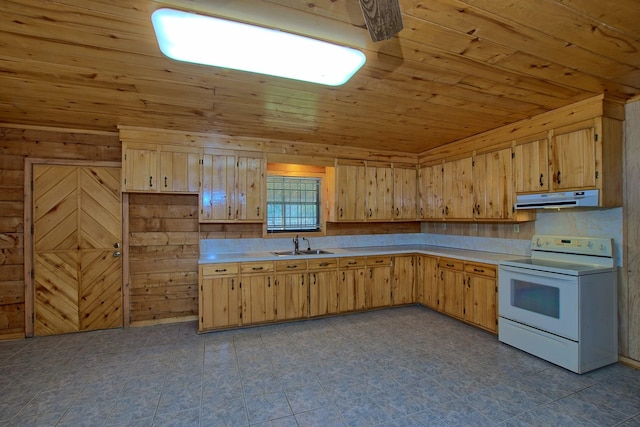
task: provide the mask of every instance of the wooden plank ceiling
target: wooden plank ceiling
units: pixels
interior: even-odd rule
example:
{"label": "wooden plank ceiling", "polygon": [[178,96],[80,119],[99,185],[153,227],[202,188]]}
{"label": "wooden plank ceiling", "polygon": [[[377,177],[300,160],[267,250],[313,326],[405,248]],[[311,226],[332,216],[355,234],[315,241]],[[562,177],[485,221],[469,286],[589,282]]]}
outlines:
{"label": "wooden plank ceiling", "polygon": [[240,135],[416,153],[603,93],[623,101],[640,94],[640,2],[634,0],[607,2],[600,0],[400,0],[405,28],[392,40],[371,43],[356,0],[275,0],[255,3],[253,20],[282,18],[282,28],[338,41],[363,50],[368,58],[365,67],[344,86],[330,87],[172,61],[159,52],[149,15],[161,6],[214,14],[233,2],[216,0],[1,0],[0,5],[0,122],[110,131],[124,125]]}

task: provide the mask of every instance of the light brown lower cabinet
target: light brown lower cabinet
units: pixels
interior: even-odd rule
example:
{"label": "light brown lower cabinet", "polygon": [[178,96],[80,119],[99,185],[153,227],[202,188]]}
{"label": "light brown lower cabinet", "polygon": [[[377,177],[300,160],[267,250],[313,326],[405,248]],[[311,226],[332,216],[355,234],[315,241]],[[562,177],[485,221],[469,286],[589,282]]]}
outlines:
{"label": "light brown lower cabinet", "polygon": [[393,273],[392,296],[391,305],[397,305],[410,304],[415,302],[414,292],[415,270],[416,264],[414,255],[410,255],[408,256],[395,256],[393,262]]}
{"label": "light brown lower cabinet", "polygon": [[241,324],[241,295],[239,283],[238,264],[234,263],[223,264],[199,265],[199,331],[238,326]]}
{"label": "light brown lower cabinet", "polygon": [[338,313],[338,300],[337,259],[319,258],[321,259],[312,259],[308,260],[309,278],[309,316],[312,317]]}
{"label": "light brown lower cabinet", "polygon": [[465,261],[459,259],[426,255],[400,255],[335,258],[297,259],[272,262],[222,263],[199,266],[199,331],[204,331],[351,312],[402,304],[418,303],[494,333],[497,331],[497,271],[495,265]]}
{"label": "light brown lower cabinet", "polygon": [[438,263],[439,267],[439,277],[442,284],[443,294],[439,305],[444,313],[454,317],[462,319],[464,315],[464,308],[463,304],[464,292],[464,262],[460,260],[447,258],[440,258]]}
{"label": "light brown lower cabinet", "polygon": [[365,273],[366,257],[354,257],[352,258],[342,258],[338,259],[338,312],[343,313],[353,311],[363,310],[368,309],[365,279]]}
{"label": "light brown lower cabinet", "polygon": [[241,264],[241,271],[242,307],[242,325],[275,321],[275,293],[274,262],[253,262]]}
{"label": "light brown lower cabinet", "polygon": [[464,284],[465,282],[464,309],[464,320],[470,323],[492,332],[497,332],[497,293],[496,270],[495,266],[483,264],[469,263],[465,263]]}
{"label": "light brown lower cabinet", "polygon": [[288,320],[306,318],[309,311],[308,300],[309,282],[308,277],[307,264],[307,260],[293,260],[289,261],[282,261],[276,262],[276,320]]}
{"label": "light brown lower cabinet", "polygon": [[368,308],[372,308],[385,307],[391,305],[392,271],[392,256],[371,256],[366,259],[367,272],[366,283],[366,292],[368,296]]}

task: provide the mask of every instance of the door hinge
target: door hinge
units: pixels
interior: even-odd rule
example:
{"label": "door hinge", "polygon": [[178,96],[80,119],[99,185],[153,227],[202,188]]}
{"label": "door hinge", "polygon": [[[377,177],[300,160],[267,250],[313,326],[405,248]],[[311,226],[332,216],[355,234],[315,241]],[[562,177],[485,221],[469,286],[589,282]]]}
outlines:
{"label": "door hinge", "polygon": [[31,269],[30,273],[31,279],[34,279],[35,277],[35,273],[34,269]]}
{"label": "door hinge", "polygon": [[512,152],[511,154],[511,158],[514,159],[515,157],[515,152]]}
{"label": "door hinge", "polygon": [[35,225],[31,224],[30,229],[31,234],[33,235],[34,233],[34,226]]}
{"label": "door hinge", "polygon": [[125,152],[124,158],[125,162],[127,159],[127,155]]}
{"label": "door hinge", "polygon": [[595,132],[594,137],[594,138],[597,143],[598,139],[598,134],[596,133]]}

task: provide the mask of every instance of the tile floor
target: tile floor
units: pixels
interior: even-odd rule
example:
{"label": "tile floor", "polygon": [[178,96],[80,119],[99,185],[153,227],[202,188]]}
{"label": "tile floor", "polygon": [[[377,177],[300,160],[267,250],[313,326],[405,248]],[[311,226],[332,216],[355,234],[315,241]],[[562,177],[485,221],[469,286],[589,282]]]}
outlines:
{"label": "tile floor", "polygon": [[0,342],[0,425],[17,426],[358,426],[559,426],[623,425],[640,427],[640,371],[618,364],[579,376],[498,342],[494,336],[424,308],[411,306],[316,320],[199,335],[194,322]]}

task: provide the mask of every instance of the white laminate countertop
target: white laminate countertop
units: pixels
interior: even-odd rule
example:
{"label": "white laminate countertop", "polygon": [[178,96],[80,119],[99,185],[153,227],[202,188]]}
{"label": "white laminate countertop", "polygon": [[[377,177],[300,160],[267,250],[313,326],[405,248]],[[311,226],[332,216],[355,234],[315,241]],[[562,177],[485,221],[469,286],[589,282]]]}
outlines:
{"label": "white laminate countertop", "polygon": [[202,254],[198,264],[206,264],[226,262],[275,261],[281,260],[319,258],[329,258],[382,255],[395,255],[411,253],[415,253],[428,255],[450,257],[472,262],[479,262],[497,265],[500,261],[526,258],[526,256],[485,251],[469,250],[437,246],[421,245],[400,245],[396,246],[378,246],[343,248],[313,248],[322,249],[331,252],[330,254],[310,255],[291,255],[281,256],[268,252],[224,253],[210,253]]}

